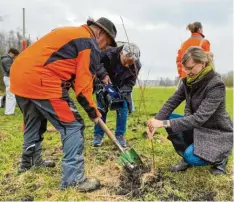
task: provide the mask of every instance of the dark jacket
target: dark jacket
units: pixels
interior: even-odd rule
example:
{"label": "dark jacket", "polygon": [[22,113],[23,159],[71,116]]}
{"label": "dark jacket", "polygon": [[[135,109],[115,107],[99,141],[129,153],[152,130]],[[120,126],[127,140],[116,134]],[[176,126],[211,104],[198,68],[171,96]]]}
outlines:
{"label": "dark jacket", "polygon": [[10,73],[10,69],[13,62],[13,59],[8,55],[3,56],[1,57],[2,67],[3,75],[9,77]]}
{"label": "dark jacket", "polygon": [[99,70],[97,74],[98,79],[101,80],[108,74],[113,84],[114,85],[118,87],[121,93],[127,101],[128,103],[128,107],[130,113],[132,110],[132,106],[131,93],[133,88],[136,83],[137,77],[141,67],[141,63],[138,59],[135,63],[137,65],[131,65],[127,68],[128,67],[122,67],[121,64],[120,57],[120,53],[123,47],[123,46],[115,48],[111,48],[106,51],[102,53],[101,60],[101,65]]}
{"label": "dark jacket", "polygon": [[194,153],[198,156],[212,163],[220,161],[227,157],[231,152],[233,145],[233,124],[225,108],[225,86],[219,75],[212,70],[204,77],[196,82],[195,81],[191,87],[186,86],[186,78],[183,79],[183,83],[179,89],[175,93],[165,104],[158,114],[156,115],[156,119],[162,120],[166,119],[183,100],[186,100],[185,111],[184,110],[185,117],[171,120],[171,130],[175,133],[181,132],[189,130],[193,130],[194,146]]}

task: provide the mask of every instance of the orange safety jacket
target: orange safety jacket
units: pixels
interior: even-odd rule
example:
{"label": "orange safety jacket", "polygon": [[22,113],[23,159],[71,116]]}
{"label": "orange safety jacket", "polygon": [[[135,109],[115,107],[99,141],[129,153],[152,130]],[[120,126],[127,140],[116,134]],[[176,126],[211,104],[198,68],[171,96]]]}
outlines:
{"label": "orange safety jacket", "polygon": [[27,98],[36,99],[47,99],[60,98],[64,97],[64,93],[68,94],[68,90],[66,89],[71,83],[74,83],[74,89],[78,101],[92,119],[100,115],[92,96],[93,88],[93,82],[94,76],[100,63],[100,55],[101,53],[92,31],[88,26],[83,25],[79,27],[67,27],[57,28],[40,39],[26,49],[17,57],[12,65],[10,73],[10,84],[11,82],[10,90],[13,94]]}
{"label": "orange safety jacket", "polygon": [[178,53],[176,58],[177,68],[179,76],[180,80],[181,79],[187,76],[186,72],[183,70],[182,60],[184,54],[189,47],[194,46],[200,46],[204,51],[209,52],[210,52],[210,42],[208,40],[204,39],[204,35],[203,35],[200,33],[192,33],[191,37],[188,39],[183,43],[182,43],[181,47],[178,51]]}

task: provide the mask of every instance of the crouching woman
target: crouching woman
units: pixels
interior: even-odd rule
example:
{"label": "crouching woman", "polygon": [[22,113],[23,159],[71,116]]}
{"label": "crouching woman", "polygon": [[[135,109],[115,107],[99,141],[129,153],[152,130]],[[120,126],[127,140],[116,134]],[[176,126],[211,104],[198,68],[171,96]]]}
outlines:
{"label": "crouching woman", "polygon": [[[183,83],[177,91],[167,101],[155,117],[147,121],[147,127],[148,135],[152,138],[154,131],[158,128],[165,127],[168,134],[168,138],[172,143],[176,151],[183,158],[178,164],[171,167],[171,172],[176,172],[185,170],[190,166],[203,166],[211,164],[212,165],[211,172],[213,174],[224,174],[226,170],[227,159],[231,152],[233,145],[233,124],[228,114],[225,109],[225,86],[219,74],[214,71],[211,58],[199,47],[191,47],[184,55],[182,61],[183,67],[187,74],[187,77],[183,79]],[[184,100],[186,100],[184,116],[178,116],[176,117],[171,114]]]}

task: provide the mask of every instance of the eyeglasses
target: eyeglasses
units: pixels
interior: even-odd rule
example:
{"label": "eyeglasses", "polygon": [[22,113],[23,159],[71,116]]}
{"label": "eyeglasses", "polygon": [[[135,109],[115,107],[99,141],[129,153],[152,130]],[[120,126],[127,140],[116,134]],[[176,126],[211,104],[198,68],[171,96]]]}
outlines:
{"label": "eyeglasses", "polygon": [[189,71],[191,71],[198,63],[194,64],[193,66],[189,67],[187,67],[183,66],[184,70]]}

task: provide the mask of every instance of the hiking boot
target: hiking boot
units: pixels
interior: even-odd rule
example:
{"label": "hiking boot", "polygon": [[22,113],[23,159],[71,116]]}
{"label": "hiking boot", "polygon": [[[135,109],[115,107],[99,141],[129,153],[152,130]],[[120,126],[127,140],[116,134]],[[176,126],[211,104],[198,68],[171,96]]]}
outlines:
{"label": "hiking boot", "polygon": [[98,179],[94,178],[86,178],[86,180],[81,183],[80,183],[76,185],[76,189],[81,192],[86,192],[93,191],[99,188],[100,186],[100,181]]}
{"label": "hiking boot", "polygon": [[55,162],[54,162],[50,160],[43,160],[41,154],[41,150],[38,151],[33,154],[33,165],[43,167],[48,167],[52,168],[55,167]]}
{"label": "hiking boot", "polygon": [[126,141],[125,140],[123,136],[124,135],[118,135],[120,136],[116,136],[116,138],[119,143],[122,147],[127,147]]}
{"label": "hiking boot", "polygon": [[22,157],[21,163],[19,169],[18,168],[18,173],[22,173],[28,171],[26,170],[32,169],[30,168],[34,166],[49,167],[55,167],[55,163],[51,161],[46,161],[42,159],[41,152],[42,150],[40,144],[37,148],[37,151],[35,145],[33,145],[29,147],[23,152]]}
{"label": "hiking boot", "polygon": [[30,169],[32,167],[30,166],[31,167],[26,166],[25,166],[21,164],[19,168],[18,169],[18,173],[20,173],[18,174],[23,173]]}
{"label": "hiking boot", "polygon": [[[43,167],[47,167],[51,168],[55,167],[55,162],[47,160],[48,161],[43,161],[39,164],[35,164],[35,166]],[[18,173],[21,173],[25,172],[33,167],[33,165],[31,166],[26,165],[21,163],[21,164],[18,170]]]}
{"label": "hiking boot", "polygon": [[211,174],[215,175],[219,175],[226,174],[226,167],[228,159],[227,158],[219,162],[213,164],[213,166],[210,170]]}
{"label": "hiking boot", "polygon": [[55,166],[55,162],[48,160],[44,160],[40,163],[42,164],[35,164],[35,166],[45,167],[54,168]]}
{"label": "hiking boot", "polygon": [[178,164],[171,166],[170,171],[173,172],[185,171],[189,166],[190,165],[183,160],[185,159],[182,159]]}
{"label": "hiking boot", "polygon": [[95,147],[100,147],[102,145],[103,141],[103,137],[100,135],[96,135],[94,136],[93,145]]}

